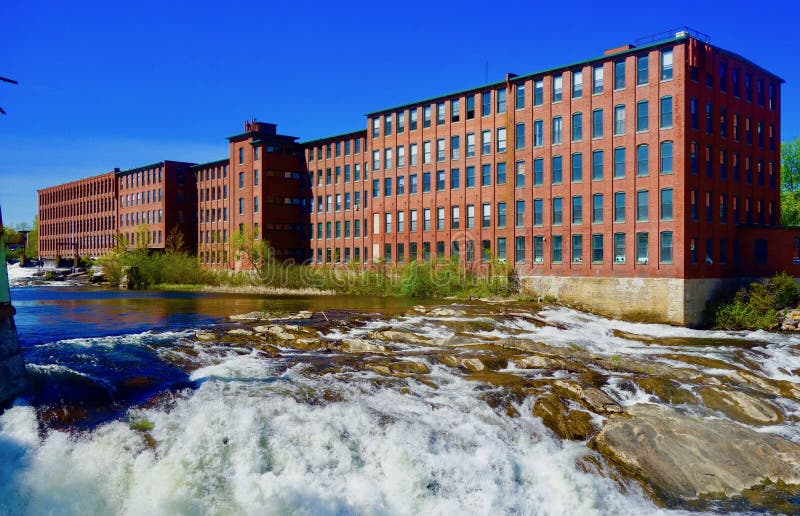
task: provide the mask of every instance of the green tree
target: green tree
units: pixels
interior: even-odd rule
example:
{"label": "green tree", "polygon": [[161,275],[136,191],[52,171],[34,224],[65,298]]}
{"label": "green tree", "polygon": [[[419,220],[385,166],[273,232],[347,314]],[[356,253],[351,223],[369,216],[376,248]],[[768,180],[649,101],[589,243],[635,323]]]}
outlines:
{"label": "green tree", "polygon": [[793,140],[781,143],[781,202],[782,224],[789,226],[795,226],[800,225],[800,136]]}
{"label": "green tree", "polygon": [[231,251],[237,260],[241,260],[244,266],[253,269],[260,278],[265,282],[274,272],[276,263],[275,263],[273,251],[269,242],[254,234],[253,229],[247,228],[242,231],[234,231],[231,236]]}

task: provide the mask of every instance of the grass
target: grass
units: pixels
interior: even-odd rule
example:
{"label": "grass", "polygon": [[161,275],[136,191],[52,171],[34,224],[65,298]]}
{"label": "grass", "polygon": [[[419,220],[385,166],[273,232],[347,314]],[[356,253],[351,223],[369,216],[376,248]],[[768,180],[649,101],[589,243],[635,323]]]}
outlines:
{"label": "grass", "polygon": [[719,329],[732,330],[758,329],[771,330],[780,324],[777,313],[782,309],[796,306],[798,301],[798,291],[791,276],[782,271],[763,283],[752,283],[746,288],[740,290],[727,302],[718,305],[714,311],[714,327]]}

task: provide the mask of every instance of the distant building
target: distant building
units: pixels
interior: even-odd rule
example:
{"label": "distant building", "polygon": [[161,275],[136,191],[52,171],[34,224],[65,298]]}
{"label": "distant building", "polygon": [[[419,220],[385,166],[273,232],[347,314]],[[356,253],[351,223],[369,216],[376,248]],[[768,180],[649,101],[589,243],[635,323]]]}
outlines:
{"label": "distant building", "polygon": [[[537,291],[610,313],[622,312],[681,323],[695,323],[708,296],[729,279],[765,276],[782,269],[796,275],[800,266],[800,231],[780,227],[780,87],[784,80],[740,56],[709,44],[704,35],[683,29],[635,46],[627,45],[585,61],[525,75],[508,74],[504,81],[367,114],[366,130],[299,143],[292,137],[279,135],[274,124],[247,121],[244,133],[229,138],[229,159],[188,167],[182,202],[161,205],[145,201],[140,179],[135,202],[128,197],[128,179],[141,171],[116,172],[40,191],[40,247],[43,256],[54,256],[64,242],[80,241],[80,254],[105,253],[115,233],[129,236],[146,219],[155,248],[163,248],[161,235],[177,224],[196,245],[200,262],[209,267],[244,267],[229,250],[232,233],[250,231],[273,244],[277,258],[331,264],[457,259],[475,267],[488,257],[513,263],[526,284]],[[157,226],[144,216],[155,209],[159,210]]]}

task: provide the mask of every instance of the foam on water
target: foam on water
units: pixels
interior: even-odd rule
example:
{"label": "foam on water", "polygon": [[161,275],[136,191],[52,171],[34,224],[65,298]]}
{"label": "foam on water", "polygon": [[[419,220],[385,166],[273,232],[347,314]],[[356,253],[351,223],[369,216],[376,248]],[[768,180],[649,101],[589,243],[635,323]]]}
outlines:
{"label": "foam on water", "polygon": [[[255,372],[277,371],[268,359],[250,356],[229,359],[196,375],[206,379],[198,389],[169,409],[136,409],[135,418],[152,421],[156,448],[149,448],[141,434],[118,421],[77,436],[52,430],[41,440],[33,408],[16,406],[0,417],[0,499],[10,513],[83,513],[168,514],[180,513],[243,514],[449,514],[460,513],[487,514],[639,514],[656,510],[634,485],[624,495],[611,480],[577,469],[574,461],[589,452],[583,443],[562,443],[551,437],[530,413],[529,401],[519,408],[522,417],[510,418],[491,409],[480,399],[474,385],[438,366],[432,373],[440,388],[436,389],[410,380],[391,386],[377,387],[370,372],[344,378],[333,375],[315,376],[299,365],[277,376],[282,381],[230,381],[235,377],[252,379]],[[336,391],[340,402],[306,403],[308,392]],[[224,371],[226,381],[214,378]],[[400,386],[411,390],[401,394]]]}

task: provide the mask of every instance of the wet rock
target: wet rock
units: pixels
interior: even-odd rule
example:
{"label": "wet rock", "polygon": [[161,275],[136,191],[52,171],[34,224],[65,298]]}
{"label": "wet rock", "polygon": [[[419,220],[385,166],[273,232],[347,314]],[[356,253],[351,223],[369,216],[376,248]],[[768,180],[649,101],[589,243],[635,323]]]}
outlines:
{"label": "wet rock", "polygon": [[584,389],[581,395],[582,400],[588,404],[590,408],[599,413],[617,413],[621,412],[621,407],[604,392],[599,389],[592,387]]}
{"label": "wet rock", "polygon": [[236,329],[232,329],[227,332],[228,335],[237,336],[251,336],[255,333],[253,331],[244,329],[242,328],[234,328]]}
{"label": "wet rock", "polygon": [[556,357],[541,354],[537,354],[515,360],[514,365],[519,368],[524,369],[566,370],[572,372],[583,372],[587,371],[587,367],[583,365]]}
{"label": "wet rock", "polygon": [[208,332],[199,332],[195,333],[195,338],[200,341],[212,341],[216,339],[217,339],[217,337],[214,333]]}
{"label": "wet rock", "polygon": [[376,344],[364,339],[350,338],[342,339],[342,344],[341,349],[346,352],[351,353],[370,353],[385,354],[388,350],[383,344]]}
{"label": "wet rock", "polygon": [[389,364],[390,370],[395,373],[403,373],[426,374],[430,374],[430,368],[425,363],[411,360],[404,360],[397,362],[393,362]]}
{"label": "wet rock", "polygon": [[703,387],[699,392],[703,402],[707,407],[722,412],[732,419],[746,424],[757,425],[773,425],[783,421],[784,417],[780,410],[771,403],[742,392],[723,388]]}
{"label": "wet rock", "polygon": [[542,419],[543,424],[563,439],[574,440],[585,440],[594,433],[595,429],[591,422],[591,415],[586,412],[578,410],[569,410],[562,400],[554,395],[546,395],[537,399],[532,410],[533,415]]}
{"label": "wet rock", "polygon": [[458,359],[458,366],[473,372],[478,372],[486,370],[496,371],[501,369],[505,369],[508,365],[508,361],[504,358],[490,357],[476,357],[472,358],[464,358]]}
{"label": "wet rock", "polygon": [[425,312],[430,316],[433,317],[462,317],[466,315],[466,311],[445,307],[436,307]]}
{"label": "wet rock", "polygon": [[253,330],[258,333],[270,335],[282,340],[294,340],[297,338],[294,332],[294,327],[287,325],[282,325],[272,324],[274,325],[257,326]]}
{"label": "wet rock", "polygon": [[639,481],[656,500],[665,503],[696,500],[701,497],[716,498],[736,496],[768,479],[779,479],[800,488],[800,446],[776,435],[760,433],[730,421],[689,416],[669,408],[647,404],[629,407],[627,416],[613,416],[589,444],[627,475]]}
{"label": "wet rock", "polygon": [[237,321],[248,321],[252,322],[265,321],[270,320],[273,315],[267,312],[257,311],[253,312],[246,313],[244,314],[232,315],[228,317],[230,320]]}
{"label": "wet rock", "polygon": [[406,331],[394,330],[383,330],[383,331],[370,332],[369,337],[373,339],[398,343],[418,345],[429,345],[432,341],[428,338],[421,335]]}
{"label": "wet rock", "polygon": [[678,383],[672,380],[666,378],[660,377],[648,377],[636,378],[635,381],[639,388],[648,393],[654,395],[671,404],[694,404],[698,403],[697,398],[688,390],[680,387]]}

